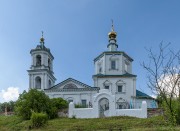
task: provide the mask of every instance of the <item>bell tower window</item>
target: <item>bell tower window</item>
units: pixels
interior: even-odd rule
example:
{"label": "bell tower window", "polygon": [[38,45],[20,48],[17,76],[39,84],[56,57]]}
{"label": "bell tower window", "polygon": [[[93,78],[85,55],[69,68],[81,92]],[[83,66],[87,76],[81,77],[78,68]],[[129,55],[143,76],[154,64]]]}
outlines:
{"label": "bell tower window", "polygon": [[35,88],[37,89],[41,89],[41,78],[39,76],[35,78]]}
{"label": "bell tower window", "polygon": [[41,57],[42,56],[38,55],[36,57],[36,66],[41,66]]}
{"label": "bell tower window", "polygon": [[99,73],[102,73],[102,67],[99,67]]}
{"label": "bell tower window", "polygon": [[51,88],[51,80],[49,80],[49,88]]}
{"label": "bell tower window", "polygon": [[52,60],[48,59],[48,65],[49,71],[51,68],[51,61]]}

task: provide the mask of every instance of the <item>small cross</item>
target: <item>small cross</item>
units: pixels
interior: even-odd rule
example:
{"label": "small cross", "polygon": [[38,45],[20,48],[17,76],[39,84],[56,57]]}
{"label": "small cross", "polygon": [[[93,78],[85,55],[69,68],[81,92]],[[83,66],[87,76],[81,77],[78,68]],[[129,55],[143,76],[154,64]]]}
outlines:
{"label": "small cross", "polygon": [[112,22],[112,31],[114,31],[113,19],[111,20]]}
{"label": "small cross", "polygon": [[42,32],[42,39],[43,37],[43,30]]}

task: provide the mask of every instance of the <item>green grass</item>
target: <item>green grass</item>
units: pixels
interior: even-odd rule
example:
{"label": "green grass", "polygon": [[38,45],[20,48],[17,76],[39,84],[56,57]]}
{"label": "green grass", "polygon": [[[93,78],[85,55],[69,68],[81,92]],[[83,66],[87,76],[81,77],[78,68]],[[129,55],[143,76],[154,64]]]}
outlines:
{"label": "green grass", "polygon": [[[77,119],[61,118],[50,120],[49,120],[47,125],[38,129],[32,129],[32,131],[81,131],[109,131],[109,129],[114,129],[111,131],[118,131],[119,129],[131,131],[162,131],[167,130],[165,131],[176,130],[180,130],[180,126],[174,127],[170,126],[163,118],[162,116],[158,116],[158,117],[149,118],[145,119],[136,118],[128,117],[116,117],[106,118],[86,119]],[[29,124],[30,126],[30,121],[22,121],[19,117],[15,116],[0,116],[0,131],[11,131],[28,130]]]}

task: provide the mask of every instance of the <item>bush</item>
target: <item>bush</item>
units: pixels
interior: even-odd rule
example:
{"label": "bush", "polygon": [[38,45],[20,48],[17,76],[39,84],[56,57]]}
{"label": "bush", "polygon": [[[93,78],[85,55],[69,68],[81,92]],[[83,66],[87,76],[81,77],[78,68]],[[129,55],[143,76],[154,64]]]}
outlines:
{"label": "bush", "polygon": [[43,112],[48,113],[49,109],[51,108],[50,99],[43,91],[39,91],[35,89],[30,89],[29,92],[25,92],[25,91],[20,95],[15,105],[15,113],[19,116],[23,118],[25,120],[29,120],[31,116],[32,112],[32,111],[37,112]]}
{"label": "bush", "polygon": [[48,117],[46,113],[37,113],[33,112],[31,116],[31,120],[30,118],[33,127],[40,127],[46,124],[48,120]]}
{"label": "bush", "polygon": [[75,103],[75,108],[88,108],[88,105],[76,104]]}
{"label": "bush", "polygon": [[36,89],[30,89],[29,92],[24,91],[19,97],[15,105],[15,113],[19,116],[23,118],[25,120],[29,120],[31,116],[32,112],[32,111],[40,113],[41,112],[45,112],[48,116],[48,118],[52,119],[58,117],[58,110],[67,108],[68,106],[68,102],[61,98],[56,98],[50,99],[43,91],[39,91]]}
{"label": "bush", "polygon": [[62,98],[52,98],[51,100],[51,104],[59,110],[68,108],[68,102]]}
{"label": "bush", "polygon": [[52,106],[47,113],[48,113],[49,118],[52,119],[59,117],[58,116],[58,109],[56,107]]}

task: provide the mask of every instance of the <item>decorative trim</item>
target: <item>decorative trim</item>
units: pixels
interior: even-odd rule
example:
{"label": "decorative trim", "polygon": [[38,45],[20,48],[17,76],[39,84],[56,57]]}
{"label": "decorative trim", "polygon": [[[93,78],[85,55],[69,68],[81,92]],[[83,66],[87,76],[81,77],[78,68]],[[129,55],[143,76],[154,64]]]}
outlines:
{"label": "decorative trim", "polygon": [[[96,87],[92,87],[79,81],[72,78],[69,78],[59,83],[48,89],[48,90],[55,89],[56,90],[59,86],[63,85],[63,84],[68,82],[71,81],[84,87],[88,88],[92,89],[90,88],[94,88]],[[79,87],[78,89],[80,89]]]}
{"label": "decorative trim", "polygon": [[97,74],[92,76],[95,77],[101,77],[99,78],[104,77],[137,77],[137,75],[129,74],[130,73],[126,73],[122,75],[109,75]]}
{"label": "decorative trim", "polygon": [[98,87],[94,87],[90,88],[83,88],[69,89],[44,89],[45,92],[71,92],[74,91],[72,92],[85,91],[98,91],[101,89]]}
{"label": "decorative trim", "polygon": [[118,55],[122,55],[127,58],[128,58],[128,60],[132,62],[134,60],[124,52],[122,51],[106,51],[102,53],[94,59],[94,63],[95,62],[100,58],[105,55],[110,55],[114,54]]}

